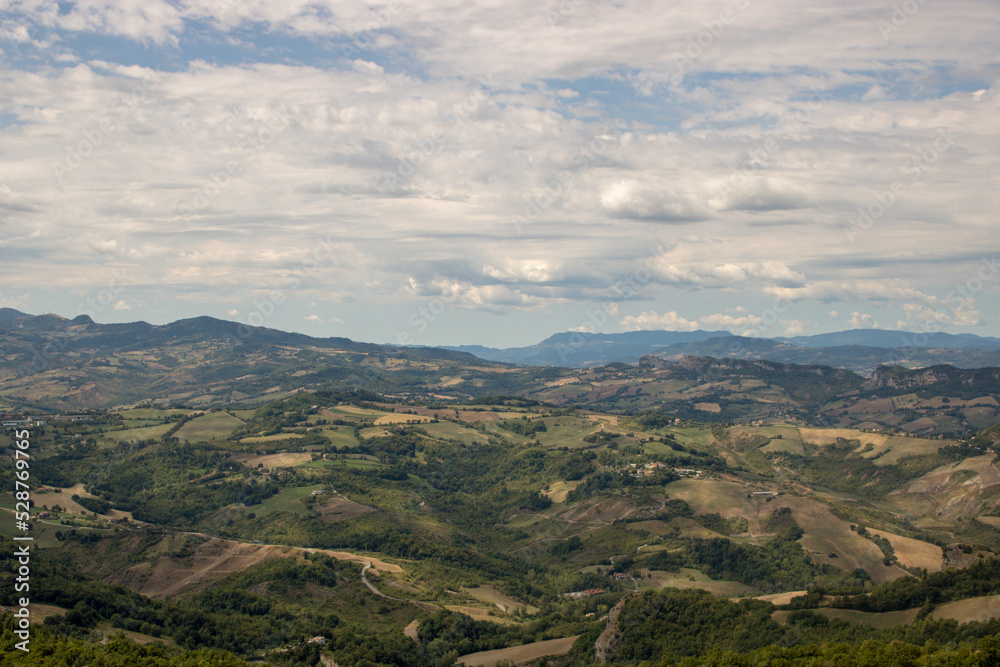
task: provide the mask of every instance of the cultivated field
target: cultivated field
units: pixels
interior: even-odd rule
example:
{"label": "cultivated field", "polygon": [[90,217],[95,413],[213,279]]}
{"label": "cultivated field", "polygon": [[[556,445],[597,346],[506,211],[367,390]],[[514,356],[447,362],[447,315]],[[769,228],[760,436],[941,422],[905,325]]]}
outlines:
{"label": "cultivated field", "polygon": [[806,534],[799,541],[806,550],[812,552],[814,560],[849,571],[859,568],[866,570],[876,584],[885,583],[906,575],[905,571],[896,566],[887,566],[882,563],[884,556],[879,548],[871,541],[850,530],[850,524],[834,516],[827,506],[817,501],[793,496],[783,496],[771,504],[790,507],[794,519]]}
{"label": "cultivated field", "polygon": [[427,416],[399,413],[394,413],[378,417],[374,422],[375,425],[397,424],[403,424],[412,422],[419,423],[429,422],[432,418]]}
{"label": "cultivated field", "polygon": [[125,442],[145,440],[158,440],[175,425],[167,422],[167,424],[159,424],[151,426],[124,430],[106,432],[101,436],[106,440],[114,442]]}
{"label": "cultivated field", "polygon": [[291,453],[284,452],[280,453],[265,455],[240,455],[231,457],[231,459],[251,468],[256,468],[260,465],[269,469],[280,467],[294,467],[310,461],[312,457],[311,453],[307,452]]}
{"label": "cultivated field", "polygon": [[789,603],[794,599],[805,595],[809,592],[805,590],[796,591],[758,596],[755,599],[763,601],[770,602],[775,605],[784,605]]}
{"label": "cultivated field", "polygon": [[297,433],[286,433],[282,432],[264,436],[253,436],[240,439],[239,443],[262,443],[286,440],[292,440],[302,438],[303,436]]}
{"label": "cultivated field", "polygon": [[493,588],[485,585],[474,588],[468,588],[464,587],[460,590],[479,600],[488,604],[494,605],[505,612],[510,612],[520,606],[525,607],[526,612],[532,614],[536,613],[540,610],[532,605],[527,605],[501,593]]}
{"label": "cultivated field", "polygon": [[[854,610],[823,608],[819,608],[812,611],[829,619],[834,619],[843,621],[853,625],[867,625],[877,629],[891,628],[912,623],[916,618],[919,609],[912,609],[900,611],[876,613],[863,612]],[[788,616],[794,612],[788,611],[777,611],[771,616],[774,620],[783,625],[787,623]]]}
{"label": "cultivated field", "polygon": [[453,439],[458,440],[467,445],[477,442],[482,442],[487,439],[482,433],[449,421],[441,421],[437,423],[429,423],[421,426],[432,437],[443,439]]}
{"label": "cultivated field", "polygon": [[493,610],[480,607],[475,607],[459,605],[445,605],[444,608],[448,610],[464,614],[472,618],[477,621],[486,621],[496,623],[502,625],[515,625],[519,624],[514,619],[492,615]]}
{"label": "cultivated field", "polygon": [[244,424],[244,422],[224,412],[213,412],[193,419],[184,424],[175,435],[179,440],[192,442],[225,439],[234,430]]}
{"label": "cultivated field", "polygon": [[[994,618],[1000,618],[1000,594],[973,598],[942,604],[929,614],[930,619],[950,619],[962,624],[975,621],[984,622]],[[919,608],[891,612],[873,613],[842,609],[820,608],[812,611],[828,618],[842,620],[853,625],[867,625],[879,629],[908,625],[916,620]],[[791,611],[776,611],[772,617],[784,626]]]}
{"label": "cultivated field", "polygon": [[457,660],[457,664],[469,667],[493,667],[502,661],[508,661],[516,665],[526,663],[546,656],[563,655],[569,652],[579,635],[571,637],[542,641],[515,647],[482,652],[461,656]]}
{"label": "cultivated field", "polygon": [[697,570],[681,567],[677,573],[658,570],[649,570],[644,568],[640,570],[642,577],[637,579],[641,590],[649,589],[656,590],[665,588],[694,589],[704,590],[717,595],[728,597],[742,596],[752,592],[750,587],[738,582],[713,580],[703,573]]}
{"label": "cultivated field", "polygon": [[310,496],[313,491],[326,489],[326,485],[320,484],[304,487],[292,487],[286,488],[274,496],[265,500],[261,504],[253,506],[250,510],[260,516],[278,512],[288,512],[304,516],[308,516],[308,510],[302,501],[302,499]]}
{"label": "cultivated field", "polygon": [[379,559],[346,552],[244,543],[210,537],[195,550],[191,556],[180,560],[162,555],[158,558],[129,567],[109,578],[110,583],[123,585],[144,595],[161,599],[206,588],[212,584],[234,573],[275,558],[298,557],[304,553],[322,553],[339,560],[348,560],[362,564],[369,563],[383,573],[402,573],[400,566]]}
{"label": "cultivated field", "polygon": [[930,572],[936,572],[942,570],[943,556],[943,550],[939,546],[919,540],[901,536],[875,529],[867,529],[870,533],[887,539],[892,546],[895,554],[902,565],[909,567],[925,568]]}
{"label": "cultivated field", "polygon": [[692,479],[688,478],[671,482],[664,487],[669,497],[682,499],[689,504],[696,514],[717,512],[725,518],[743,516],[751,518],[757,514],[752,499],[745,497],[751,492],[742,485],[730,482],[715,480]]}

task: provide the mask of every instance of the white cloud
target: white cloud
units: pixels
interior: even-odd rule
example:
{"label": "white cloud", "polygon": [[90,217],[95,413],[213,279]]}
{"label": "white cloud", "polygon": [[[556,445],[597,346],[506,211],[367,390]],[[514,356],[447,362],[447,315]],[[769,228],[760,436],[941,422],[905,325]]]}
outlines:
{"label": "white cloud", "polygon": [[721,329],[728,330],[738,335],[757,335],[758,330],[765,321],[761,316],[753,315],[747,315],[735,316],[719,313],[721,314],[712,314],[699,318],[699,321],[703,327],[714,329]]}
{"label": "white cloud", "polygon": [[661,315],[655,312],[649,311],[636,316],[624,316],[620,324],[622,331],[648,330],[689,331],[697,330],[699,326],[697,321],[688,320],[680,316],[674,311],[670,311]]}
{"label": "white cloud", "polygon": [[623,178],[605,188],[600,197],[600,202],[605,212],[611,217],[656,222],[679,223],[688,223],[706,219],[707,215],[693,195],[660,188],[652,184]]}
{"label": "white cloud", "polygon": [[[873,27],[891,8],[842,4],[803,13],[789,0],[747,10],[679,73],[674,59],[729,3],[723,0],[649,8],[644,2],[580,3],[552,24],[544,6],[524,0],[417,2],[398,7],[333,0],[275,2],[83,0],[68,10],[49,0],[8,2],[1,30],[41,64],[26,67],[7,59],[0,82],[0,248],[0,280],[17,293],[103,288],[111,270],[128,266],[136,277],[131,290],[163,289],[161,316],[173,301],[196,302],[223,312],[276,290],[320,304],[353,303],[380,316],[351,315],[354,338],[379,339],[377,326],[406,299],[448,298],[455,309],[536,312],[535,330],[558,326],[544,314],[566,303],[660,299],[628,325],[662,321],[661,310],[688,312],[668,299],[697,293],[697,299],[779,297],[792,304],[830,303],[843,313],[889,307],[911,327],[934,318],[949,327],[974,328],[999,307],[996,292],[981,292],[978,304],[955,310],[943,299],[948,286],[966,280],[995,224],[1000,158],[995,36],[1000,20],[993,2],[927,3],[888,41]],[[198,58],[190,39],[198,31],[251,52],[259,35],[290,45],[237,64]],[[856,242],[847,237],[858,211],[900,179],[907,188]],[[118,48],[100,48],[103,35],[133,40],[150,54],[139,62],[172,62],[169,72],[116,61]],[[912,162],[946,129],[954,129],[955,145],[913,175]],[[729,313],[730,320],[675,318],[676,325],[752,327],[751,315]],[[66,31],[83,34],[92,49],[78,51]],[[315,48],[298,54],[293,41],[305,35]],[[671,248],[650,262],[650,247]]]}
{"label": "white cloud", "polygon": [[873,318],[871,314],[864,313],[864,315],[858,311],[853,311],[850,319],[849,324],[852,329],[861,329],[878,328],[878,323]]}
{"label": "white cloud", "polygon": [[718,198],[712,200],[713,205],[724,210],[761,212],[804,208],[808,203],[808,197],[800,187],[788,181],[781,181],[765,178],[755,178],[744,183],[737,176],[734,180],[740,183]]}

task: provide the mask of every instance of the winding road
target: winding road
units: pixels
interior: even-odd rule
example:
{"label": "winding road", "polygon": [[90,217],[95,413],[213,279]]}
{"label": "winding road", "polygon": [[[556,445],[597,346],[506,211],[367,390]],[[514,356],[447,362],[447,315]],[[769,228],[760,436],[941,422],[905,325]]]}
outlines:
{"label": "winding road", "polygon": [[411,602],[412,601],[387,595],[378,590],[366,577],[366,572],[372,567],[372,563],[370,561],[366,561],[360,575],[362,583],[364,583],[371,592],[380,597],[397,601]]}

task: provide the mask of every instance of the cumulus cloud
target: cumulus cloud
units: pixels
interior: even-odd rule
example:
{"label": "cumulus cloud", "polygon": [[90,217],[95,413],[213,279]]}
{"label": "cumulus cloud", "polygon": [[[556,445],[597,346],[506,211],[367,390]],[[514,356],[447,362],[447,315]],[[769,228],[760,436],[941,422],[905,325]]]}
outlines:
{"label": "cumulus cloud", "polygon": [[655,222],[678,223],[688,223],[706,219],[707,217],[702,207],[692,195],[655,187],[654,185],[624,178],[606,187],[599,198],[604,211],[611,217]]}
{"label": "cumulus cloud", "polygon": [[699,329],[699,323],[682,317],[673,310],[662,314],[650,311],[636,316],[626,316],[621,319],[620,325],[623,331],[648,330],[693,331]]}
{"label": "cumulus cloud", "polygon": [[[686,331],[705,330],[717,330],[728,331],[737,335],[759,336],[764,334],[766,329],[775,322],[766,320],[763,316],[752,314],[744,314],[744,308],[733,309],[738,314],[726,313],[714,313],[691,320],[683,317],[673,310],[661,314],[651,310],[638,315],[622,317],[619,328],[623,331],[650,330]],[[785,335],[797,335],[804,332],[808,323],[801,320],[783,320],[779,323]]]}
{"label": "cumulus cloud", "polygon": [[757,178],[750,181],[736,186],[719,198],[713,200],[714,205],[724,210],[741,211],[756,211],[760,212],[803,208],[808,202],[808,197],[801,188],[790,182],[764,178]]}
{"label": "cumulus cloud", "polygon": [[859,329],[878,328],[878,324],[874,319],[872,315],[867,313],[862,313],[853,310],[849,324],[852,329]]}

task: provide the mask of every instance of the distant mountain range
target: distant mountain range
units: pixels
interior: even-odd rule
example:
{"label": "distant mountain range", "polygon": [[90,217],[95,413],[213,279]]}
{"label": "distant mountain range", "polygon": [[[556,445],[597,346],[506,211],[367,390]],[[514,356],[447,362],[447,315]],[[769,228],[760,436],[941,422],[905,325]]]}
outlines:
{"label": "distant mountain range", "polygon": [[486,360],[531,365],[581,367],[590,367],[615,362],[637,364],[639,358],[674,345],[695,344],[715,338],[733,336],[727,331],[698,331],[691,332],[651,331],[639,331],[614,334],[601,334],[570,332],[556,334],[533,346],[501,349],[475,345],[443,346],[447,349],[469,353]]}
{"label": "distant mountain range", "polygon": [[448,349],[469,353],[487,360],[520,364],[588,368],[616,362],[634,364],[643,356],[652,354],[667,360],[678,360],[686,356],[757,359],[787,363],[829,365],[868,374],[879,365],[890,364],[921,366],[948,364],[961,368],[974,368],[1000,365],[1000,339],[966,334],[922,334],[902,331],[858,329],[847,331],[789,338],[754,338],[737,336],[727,331],[696,331],[692,332],[642,331],[615,334],[559,333],[533,346],[500,349],[478,346],[453,346]]}
{"label": "distant mountain range", "polygon": [[[1000,363],[985,364],[1000,351],[941,347],[905,349],[857,345],[811,347],[775,340],[734,336],[724,331],[677,332],[649,331],[618,334],[562,333],[532,347],[501,351],[483,347],[451,349],[388,346],[336,338],[318,338],[199,316],[158,326],[143,322],[100,325],[84,314],[71,320],[54,315],[31,316],[12,309],[0,309],[0,411],[73,410],[149,403],[195,407],[220,405],[248,407],[303,391],[371,391],[397,399],[429,402],[477,400],[489,396],[520,396],[554,405],[571,405],[630,414],[653,409],[692,419],[743,422],[764,418],[794,419],[841,428],[894,428],[934,435],[969,431],[993,424],[1000,416],[1000,395],[996,391]],[[983,338],[943,337],[934,344],[985,345]],[[874,367],[905,351],[907,363],[922,368]],[[901,404],[870,399],[919,393],[922,401],[909,398]]]}

